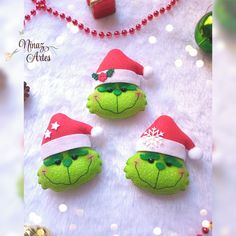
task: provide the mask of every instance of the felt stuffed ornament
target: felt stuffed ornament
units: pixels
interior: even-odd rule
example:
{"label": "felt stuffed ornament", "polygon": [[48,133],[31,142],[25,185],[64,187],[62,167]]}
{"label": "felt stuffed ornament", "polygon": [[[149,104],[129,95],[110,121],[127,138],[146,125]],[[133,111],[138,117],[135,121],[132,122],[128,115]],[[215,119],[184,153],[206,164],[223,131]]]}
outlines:
{"label": "felt stuffed ornament", "polygon": [[58,192],[79,186],[93,179],[101,170],[102,163],[98,153],[91,148],[91,143],[90,136],[95,137],[101,134],[102,130],[100,127],[93,127],[87,124],[72,119],[62,113],[58,113],[53,116],[50,121],[47,129],[44,135],[41,147],[41,155],[43,159],[43,164],[38,172],[38,180],[43,189],[51,189]]}
{"label": "felt stuffed ornament", "polygon": [[143,67],[142,65],[126,56],[120,49],[114,49],[110,51],[102,62],[97,71],[97,72],[92,74],[92,77],[95,82],[95,91],[89,96],[87,106],[90,112],[95,114],[103,118],[112,119],[122,119],[130,117],[135,115],[139,112],[145,110],[145,106],[147,105],[146,96],[140,88],[140,81],[145,77],[151,74],[153,68],[149,67]]}
{"label": "felt stuffed ornament", "polygon": [[193,159],[199,159],[202,157],[202,153],[200,149],[196,147],[192,140],[180,129],[171,117],[164,115],[158,118],[141,136],[137,143],[137,153],[128,160],[125,168],[126,178],[131,179],[136,186],[151,192],[159,194],[174,194],[182,190],[185,190],[189,183],[188,175],[189,175],[185,165],[185,160],[187,156]]}

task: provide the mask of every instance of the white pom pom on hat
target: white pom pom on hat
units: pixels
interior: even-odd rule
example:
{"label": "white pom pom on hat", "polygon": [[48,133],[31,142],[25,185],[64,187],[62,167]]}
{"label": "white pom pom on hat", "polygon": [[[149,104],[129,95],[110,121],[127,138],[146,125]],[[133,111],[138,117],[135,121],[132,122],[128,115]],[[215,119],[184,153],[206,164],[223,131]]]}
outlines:
{"label": "white pom pom on hat", "polygon": [[143,70],[143,76],[145,79],[149,79],[150,77],[153,73],[153,68],[150,66],[145,66]]}
{"label": "white pom pom on hat", "polygon": [[202,150],[198,147],[195,147],[191,149],[188,151],[188,157],[193,160],[198,160],[202,159],[203,155],[203,154]]}
{"label": "white pom pom on hat", "polygon": [[102,135],[103,133],[103,129],[101,127],[97,126],[96,126],[92,128],[91,132],[91,136],[94,137],[98,137]]}

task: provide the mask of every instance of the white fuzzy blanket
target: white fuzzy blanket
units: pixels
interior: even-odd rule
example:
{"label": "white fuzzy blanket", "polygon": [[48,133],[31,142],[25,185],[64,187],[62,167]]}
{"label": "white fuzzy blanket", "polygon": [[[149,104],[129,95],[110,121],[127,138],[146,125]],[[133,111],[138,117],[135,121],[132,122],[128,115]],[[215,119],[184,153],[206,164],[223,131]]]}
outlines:
{"label": "white fuzzy blanket", "polygon": [[[201,222],[204,218],[200,216],[199,211],[203,208],[208,209],[210,218],[212,194],[211,193],[211,62],[210,58],[199,51],[197,57],[190,56],[185,47],[190,44],[197,49],[194,40],[194,29],[197,22],[211,4],[210,0],[204,1],[190,0],[181,2],[174,10],[154,21],[137,35],[118,40],[97,40],[80,33],[75,34],[63,23],[47,15],[41,14],[26,26],[25,38],[29,38],[35,42],[41,42],[58,47],[56,54],[52,54],[52,61],[40,63],[33,66],[25,65],[26,81],[31,85],[31,98],[27,101],[25,109],[25,223],[39,223],[50,228],[55,236],[108,236],[112,235],[127,236],[150,236],[155,234],[154,228],[160,227],[164,236],[195,236],[201,227]],[[187,161],[191,182],[187,191],[176,196],[166,197],[153,196],[134,187],[130,180],[126,180],[123,170],[127,159],[135,153],[135,144],[140,134],[161,114],[167,114],[173,116],[179,124],[194,140],[204,151],[204,159],[199,162]],[[100,152],[103,162],[103,169],[101,175],[95,180],[76,190],[64,193],[54,193],[49,190],[44,192],[37,182],[37,171],[42,163],[40,157],[40,143],[51,116],[57,112],[62,112],[78,120],[103,127],[105,131],[105,136],[102,141],[94,140],[94,148]],[[128,55],[144,64],[153,66],[154,70],[153,80],[142,84],[142,88],[146,92],[148,100],[148,106],[145,112],[127,120],[117,121],[107,121],[90,114],[86,108],[87,97],[93,89],[90,74],[95,71],[106,53],[113,48],[120,48]],[[146,1],[140,0],[131,1],[123,0],[117,0],[117,14],[108,18],[97,21],[93,20],[85,0],[63,1],[55,1],[49,0],[50,5],[71,15],[93,27],[103,30],[112,30],[134,25],[151,11],[168,1],[154,0]],[[64,214],[59,211],[58,206],[63,203],[69,208]],[[202,60],[206,63],[203,68],[198,68],[195,64],[197,60]],[[25,8],[27,12],[33,7],[29,0],[25,0]],[[149,36],[156,36],[156,44],[149,44]],[[179,58],[183,63],[181,67],[176,67],[175,62]],[[173,25],[173,31],[169,32],[165,29],[168,24]]]}

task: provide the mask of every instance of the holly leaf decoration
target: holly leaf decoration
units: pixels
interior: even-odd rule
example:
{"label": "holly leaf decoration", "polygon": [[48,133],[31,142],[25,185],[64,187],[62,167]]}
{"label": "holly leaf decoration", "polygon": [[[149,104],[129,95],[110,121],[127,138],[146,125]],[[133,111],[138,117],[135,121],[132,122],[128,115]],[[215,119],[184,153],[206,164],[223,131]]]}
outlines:
{"label": "holly leaf decoration", "polygon": [[112,77],[112,76],[114,73],[114,69],[109,69],[106,73],[107,77]]}
{"label": "holly leaf decoration", "polygon": [[93,72],[92,77],[94,80],[98,80],[98,74],[94,73]]}

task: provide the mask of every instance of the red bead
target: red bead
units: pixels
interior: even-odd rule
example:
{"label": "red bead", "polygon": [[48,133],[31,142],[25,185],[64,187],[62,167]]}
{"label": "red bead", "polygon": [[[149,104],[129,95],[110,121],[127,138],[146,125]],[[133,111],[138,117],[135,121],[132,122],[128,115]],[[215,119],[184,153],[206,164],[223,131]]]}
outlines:
{"label": "red bead", "polygon": [[99,35],[99,36],[102,40],[105,36],[104,32],[100,32]]}
{"label": "red bead", "polygon": [[84,26],[81,22],[78,26],[80,30],[83,30],[84,28]]}
{"label": "red bead", "polygon": [[166,7],[167,12],[168,11],[171,10],[171,5],[169,3]]}
{"label": "red bead", "polygon": [[204,228],[203,226],[202,231],[204,234],[208,234],[209,233],[209,229],[205,227]]}
{"label": "red bead", "polygon": [[153,15],[151,13],[149,16],[148,14],[148,19],[149,21],[153,20]]}
{"label": "red bead", "polygon": [[136,27],[137,32],[138,31],[141,30],[141,24],[137,24]]}
{"label": "red bead", "polygon": [[173,6],[176,4],[176,0],[172,0],[170,4]]}
{"label": "red bead", "polygon": [[61,13],[60,16],[61,19],[65,19],[65,14],[63,13]]}
{"label": "red bead", "polygon": [[47,8],[47,12],[50,13],[52,13],[52,8]]}
{"label": "red bead", "polygon": [[75,19],[71,22],[76,26],[78,25],[78,21]]}
{"label": "red bead", "polygon": [[124,36],[127,36],[128,32],[127,30],[122,30],[121,34]]}
{"label": "red bead", "polygon": [[95,36],[93,37],[97,36],[97,31],[96,30],[92,30],[91,32],[92,36]]}
{"label": "red bead", "polygon": [[162,7],[160,10],[160,12],[161,14],[165,13],[165,8]]}
{"label": "red bead", "polygon": [[67,22],[71,22],[72,18],[69,16],[66,17]]}
{"label": "red bead", "polygon": [[86,27],[84,29],[85,33],[89,34],[90,32],[90,28]]}
{"label": "red bead", "polygon": [[111,32],[107,32],[106,35],[107,38],[112,38],[112,33]]}
{"label": "red bead", "polygon": [[114,34],[115,37],[119,37],[120,36],[120,32],[119,31],[115,31]]}
{"label": "red bead", "polygon": [[154,11],[153,15],[155,16],[153,17],[158,17],[159,13],[159,11],[157,9],[156,11]]}
{"label": "red bead", "polygon": [[32,10],[31,13],[32,16],[35,16],[36,15],[36,11],[34,10]]}
{"label": "red bead", "polygon": [[146,25],[147,23],[147,19],[143,19],[142,21],[142,25]]}
{"label": "red bead", "polygon": [[54,12],[53,10],[53,15],[57,17],[59,14],[57,13],[59,12],[55,10]]}
{"label": "red bead", "polygon": [[30,15],[26,15],[25,18],[25,20],[29,21],[31,19]]}
{"label": "red bead", "polygon": [[130,34],[134,34],[135,33],[135,29],[134,28],[130,28],[129,31]]}

